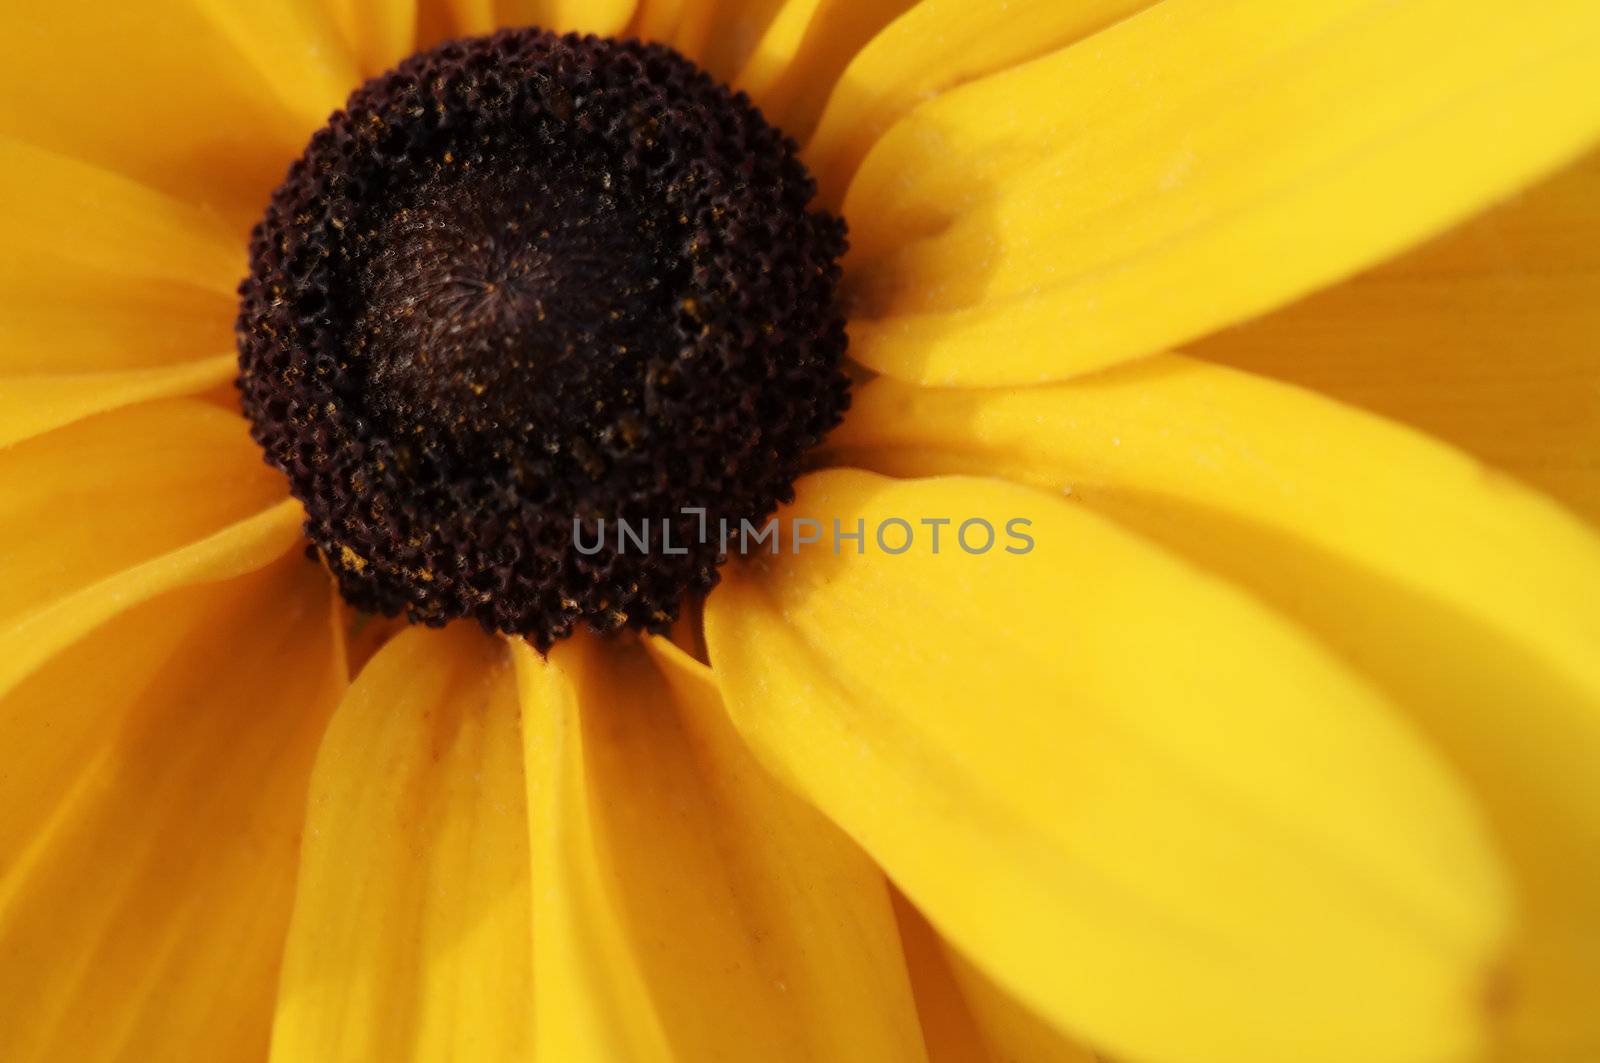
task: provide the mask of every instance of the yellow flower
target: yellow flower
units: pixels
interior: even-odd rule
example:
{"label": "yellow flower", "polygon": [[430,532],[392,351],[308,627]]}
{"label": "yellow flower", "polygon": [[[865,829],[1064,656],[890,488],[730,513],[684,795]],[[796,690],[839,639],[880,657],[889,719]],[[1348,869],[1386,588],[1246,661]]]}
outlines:
{"label": "yellow flower", "polygon": [[[1591,0],[1167,0],[9,0],[0,24],[0,1050],[5,1060],[729,1060],[1582,1061],[1600,1052],[1600,383],[1600,7]],[[739,90],[800,144],[824,208],[844,216],[853,404],[781,516],[867,529],[868,549],[822,543],[729,562],[718,586],[665,636],[578,634],[542,656],[525,641],[356,616],[305,553],[305,511],[251,440],[230,382],[248,231],[289,164],[358,83],[447,38],[529,23],[667,42]],[[1032,550],[952,548],[962,521],[1022,518]],[[870,540],[898,520],[916,535],[903,554]],[[346,575],[374,563],[349,546],[322,554]],[[921,534],[948,517],[943,551]]]}

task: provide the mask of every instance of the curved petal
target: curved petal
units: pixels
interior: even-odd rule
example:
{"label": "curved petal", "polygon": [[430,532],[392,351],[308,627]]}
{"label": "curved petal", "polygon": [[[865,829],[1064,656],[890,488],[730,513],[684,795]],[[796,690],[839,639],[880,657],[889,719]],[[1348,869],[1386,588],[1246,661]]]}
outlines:
{"label": "curved petal", "polygon": [[606,36],[620,34],[628,26],[636,11],[636,0],[497,0],[497,14],[499,25],[539,25],[562,33],[569,32],[593,33]]}
{"label": "curved petal", "polygon": [[353,86],[349,62],[322,26],[321,4],[308,0],[275,0],[271,3],[233,3],[228,0],[83,0],[65,5],[43,0],[13,0],[0,13],[0,40],[7,42],[0,70],[0,133],[124,174],[189,201],[222,210],[236,225],[240,250],[248,227],[306,139]]}
{"label": "curved petal", "polygon": [[515,647],[522,684],[536,865],[540,870],[535,906],[539,1055],[554,1059],[921,1059],[922,1045],[886,884],[873,863],[819,814],[773,784],[732,732],[707,669],[662,640],[651,646],[581,637],[556,646],[547,665],[522,643]]}
{"label": "curved petal", "polygon": [[836,208],[843,202],[847,184],[874,143],[905,113],[948,90],[1046,54],[1085,37],[1150,4],[1153,0],[1023,0],[1000,4],[973,3],[969,0],[921,0],[867,43],[841,74],[803,155],[818,183],[823,201]]}
{"label": "curved petal", "polygon": [[542,870],[533,890],[536,1057],[586,1061],[627,1060],[651,1063],[675,1058],[618,911],[606,895],[608,884],[596,857],[597,841],[585,780],[583,727],[572,683],[523,643],[512,643],[522,709],[531,857]]}
{"label": "curved petal", "polygon": [[1600,698],[1600,539],[1541,498],[1423,436],[1299,389],[1179,356],[1165,356],[1118,371],[1055,386],[985,391],[921,389],[880,378],[858,391],[850,421],[828,443],[831,458],[908,476],[983,471],[1070,495],[1129,519],[1148,511],[1151,525],[1214,516],[1302,545],[1405,593],[1452,610],[1536,659],[1573,689]]}
{"label": "curved petal", "polygon": [[236,299],[186,286],[35,260],[39,273],[25,278],[7,274],[0,292],[0,378],[106,373],[166,367],[207,358],[234,348],[233,324],[237,311]]}
{"label": "curved petal", "polygon": [[0,376],[0,448],[105,411],[152,400],[196,394],[226,384],[238,373],[235,355],[226,354],[168,366],[93,373],[68,373],[14,377]]}
{"label": "curved petal", "polygon": [[24,673],[63,639],[72,639],[121,609],[185,583],[226,578],[260,567],[288,550],[298,538],[302,512],[287,499],[282,478],[263,464],[240,419],[202,402],[180,401],[148,404],[106,414],[0,451],[0,572],[0,634],[14,649],[0,658],[0,689]]}
{"label": "curved petal", "polygon": [[[370,78],[387,71],[412,52],[417,47],[418,0],[326,0],[326,5],[356,61],[361,76]],[[355,87],[352,83],[345,92]]]}
{"label": "curved petal", "polygon": [[28,610],[6,618],[0,629],[0,696],[55,653],[121,612],[178,588],[230,579],[256,570],[281,557],[302,542],[303,511],[298,502],[289,499],[197,541],[139,563]]}
{"label": "curved petal", "polygon": [[886,374],[933,384],[1006,385],[1058,379],[1163,350],[1286,303],[1404,250],[1583,153],[1600,138],[1600,94],[1593,93],[1593,55],[1600,42],[1600,8],[1585,0],[1558,0],[1531,8],[1440,0],[1168,0],[1070,48],[942,95],[911,113],[877,143],[850,186],[843,211],[852,224],[853,357]]}
{"label": "curved petal", "polygon": [[[1464,792],[1387,704],[1298,631],[1237,592],[1061,500],[1029,488],[966,478],[900,482],[842,469],[802,479],[790,517],[866,529],[867,553],[847,544],[731,566],[706,606],[707,642],[735,723],[763,761],[852,835],[958,950],[1045,1020],[1125,1056],[1155,1060],[1428,1060],[1464,1056],[1485,1046],[1488,1019],[1479,999],[1505,941],[1508,912],[1499,870]],[[985,553],[982,533],[947,527],[938,551],[920,520],[988,520],[998,539]],[[912,525],[912,549],[891,554],[904,537],[888,521]]]}
{"label": "curved petal", "polygon": [[386,645],[360,674],[330,723],[312,774],[304,847],[272,1036],[274,1060],[395,1061],[453,1059],[513,1060],[527,1058],[531,1027],[528,835],[515,689],[503,646],[479,632],[459,625],[442,631],[411,628]]}
{"label": "curved petal", "polygon": [[485,34],[493,31],[498,25],[495,0],[434,0],[429,4],[424,6],[421,20],[430,17],[443,23],[447,28],[441,37]]}
{"label": "curved petal", "polygon": [[749,94],[772,124],[802,143],[811,135],[833,88],[854,55],[885,26],[915,4],[917,0],[783,0],[732,86]]}
{"label": "curved petal", "polygon": [[672,44],[722,82],[731,83],[748,62],[774,20],[785,5],[784,0],[695,0],[683,14]]}
{"label": "curved petal", "polygon": [[629,26],[629,34],[643,39],[671,43],[678,31],[689,4],[682,0],[640,0]]}
{"label": "curved petal", "polygon": [[359,78],[356,63],[334,20],[331,8],[337,8],[341,0],[280,0],[243,4],[230,0],[181,0],[220,32],[226,43],[254,68],[289,113],[305,124],[308,131],[324,123],[329,113],[340,106]]}
{"label": "curved petal", "polygon": [[31,291],[72,288],[76,281],[107,276],[122,280],[180,285],[233,302],[245,265],[245,245],[214,213],[151,189],[112,172],[10,139],[0,139],[0,225],[7,235],[8,253],[0,266],[0,287],[7,299],[24,298]]}
{"label": "curved petal", "polygon": [[342,633],[348,672],[353,680],[380,649],[410,625],[402,616],[388,617],[360,612],[340,599],[336,626]]}
{"label": "curved petal", "polygon": [[284,500],[286,493],[281,476],[264,465],[241,418],[200,402],[181,400],[143,405],[109,413],[0,451],[0,481],[7,489],[0,497],[0,623],[5,623],[118,571],[193,542]]}
{"label": "curved petal", "polygon": [[1600,963],[1600,798],[1593,769],[1600,752],[1600,539],[1559,509],[1443,446],[1388,423],[1294,388],[1200,362],[1167,358],[1054,387],[985,392],[930,391],[879,380],[860,390],[849,422],[831,439],[836,458],[904,475],[980,470],[1061,491],[1237,583],[1311,631],[1392,695],[1476,789],[1511,868],[1523,925],[1510,979],[1509,1036],[1525,1058],[1577,1058],[1600,1051],[1600,1017],[1590,1005]]}
{"label": "curved petal", "polygon": [[231,376],[231,358],[215,354],[233,348],[234,285],[243,268],[242,246],[212,214],[93,166],[0,137],[0,226],[8,240],[7,254],[0,261],[0,447],[95,413],[137,401],[201,391]]}
{"label": "curved petal", "polygon": [[0,1016],[8,1060],[192,1059],[199,1044],[210,1059],[251,1059],[265,1053],[284,932],[288,922],[307,779],[317,740],[344,684],[326,619],[330,589],[325,575],[302,558],[290,558],[246,578],[163,597],[121,617],[64,652],[0,701],[0,746],[7,754],[0,781]]}
{"label": "curved petal", "polygon": [[928,1047],[929,1063],[1008,1063],[1015,1060],[1030,1063],[1096,1063],[1096,1055],[1038,1019],[959,956],[951,952],[921,914],[897,891],[894,896],[896,913]]}
{"label": "curved petal", "polygon": [[1424,430],[1552,494],[1600,526],[1600,152],[1591,152],[1580,164],[1415,252],[1243,327],[1217,333],[1188,350],[1191,354],[1295,383]]}

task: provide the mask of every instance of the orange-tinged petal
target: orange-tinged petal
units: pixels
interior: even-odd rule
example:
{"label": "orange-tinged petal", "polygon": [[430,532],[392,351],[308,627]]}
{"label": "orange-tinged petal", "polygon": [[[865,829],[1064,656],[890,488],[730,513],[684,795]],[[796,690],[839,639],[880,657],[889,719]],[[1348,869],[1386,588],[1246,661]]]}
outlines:
{"label": "orange-tinged petal", "polygon": [[1279,306],[1404,250],[1566,163],[1600,140],[1600,95],[1593,91],[1593,56],[1600,43],[1600,7],[1587,0],[1558,0],[1533,7],[1431,0],[1167,0],[1072,47],[944,94],[910,113],[876,144],[850,186],[843,212],[852,224],[852,356],[880,372],[931,384],[1005,385],[1058,379],[1160,351]]}
{"label": "orange-tinged petal", "polygon": [[336,624],[344,634],[343,642],[350,676],[354,678],[371,658],[389,641],[407,628],[408,624],[403,616],[387,617],[359,612],[340,600]]}
{"label": "orange-tinged petal", "polygon": [[8,253],[0,263],[0,284],[7,299],[26,298],[28,293],[58,287],[70,290],[78,279],[110,278],[186,286],[203,295],[232,299],[245,267],[245,244],[214,213],[156,191],[109,171],[9,139],[0,139],[0,228],[6,233]]}
{"label": "orange-tinged petal", "polygon": [[511,669],[501,643],[459,624],[443,631],[412,628],[386,645],[360,674],[329,725],[312,774],[303,854],[272,1037],[274,1060],[513,1060],[529,1058],[531,957],[528,837],[516,699]]}
{"label": "orange-tinged petal", "polygon": [[450,37],[488,33],[503,27],[535,26],[559,33],[576,32],[613,36],[628,34],[658,38],[657,34],[643,32],[630,26],[639,5],[633,0],[423,0],[418,10],[418,48],[428,47]]}
{"label": "orange-tinged petal", "polygon": [[41,662],[115,615],[174,589],[231,578],[260,569],[300,544],[304,513],[298,502],[286,499],[264,511],[189,544],[141,562],[6,617],[0,625],[0,695],[31,673]]}
{"label": "orange-tinged petal", "polygon": [[981,470],[1069,493],[1072,497],[1242,585],[1326,642],[1390,693],[1472,784],[1509,859],[1523,924],[1509,978],[1508,1036],[1523,1058],[1579,1058],[1600,1050],[1600,1017],[1590,1005],[1600,963],[1600,795],[1592,768],[1600,750],[1600,539],[1557,507],[1446,447],[1390,423],[1294,388],[1201,362],[1167,358],[1053,387],[980,392],[926,390],[879,380],[859,391],[851,419],[834,438],[835,457],[903,475]]}
{"label": "orange-tinged petal", "polygon": [[142,405],[96,417],[0,451],[0,572],[0,639],[10,647],[0,655],[0,692],[53,652],[116,613],[179,586],[233,577],[258,568],[287,552],[299,540],[303,511],[286,496],[281,478],[262,463],[239,418],[203,402],[177,401]]}
{"label": "orange-tinged petal", "polygon": [[[17,865],[31,842],[115,736],[121,709],[182,657],[185,646],[205,636],[203,628],[227,604],[241,599],[240,589],[252,576],[243,579],[189,588],[154,597],[81,632],[81,637],[50,647],[27,673],[0,687],[0,747],[7,751],[7,766],[0,780],[8,799],[0,808],[0,876]],[[4,650],[16,649],[16,640],[6,639]]]}
{"label": "orange-tinged petal", "polygon": [[162,281],[145,281],[117,274],[43,264],[37,276],[7,276],[0,294],[0,377],[112,372],[163,366],[209,357],[233,348],[237,298]]}
{"label": "orange-tinged petal", "polygon": [[385,72],[416,49],[417,44],[418,0],[326,0],[326,5],[353,55],[363,76],[372,77]]}
{"label": "orange-tinged petal", "polygon": [[1098,1056],[1040,1018],[958,954],[949,953],[952,974],[963,994],[991,1058],[1002,1063],[1025,1060],[1031,1063],[1097,1063]]}
{"label": "orange-tinged petal", "polygon": [[687,5],[684,0],[640,0],[634,13],[629,29],[630,34],[645,40],[671,42],[677,33]]}
{"label": "orange-tinged petal", "polygon": [[[987,519],[1000,535],[994,550],[970,555],[946,535],[936,554],[925,526],[907,553],[819,548],[732,565],[706,605],[707,645],[735,723],[760,758],[856,839],[959,952],[1046,1021],[1126,1057],[1157,1060],[1417,1060],[1461,1057],[1486,1046],[1489,1022],[1480,998],[1506,940],[1508,913],[1500,870],[1464,791],[1384,700],[1296,629],[1236,591],[1064,501],[1031,488],[963,478],[900,482],[843,469],[802,479],[790,517],[865,526],[869,543],[886,520]],[[1012,519],[1027,518],[1034,549],[1026,549],[1002,530]]]}
{"label": "orange-tinged petal", "polygon": [[241,580],[166,596],[114,622],[66,651],[0,702],[0,740],[8,760],[0,776],[0,1015],[7,1061],[77,1060],[248,1059],[264,1055],[293,887],[307,776],[320,731],[343,686],[326,618],[330,585],[322,572],[297,556]]}
{"label": "orange-tinged petal", "polygon": [[220,31],[229,46],[257,71],[288,112],[312,130],[324,122],[329,113],[340,106],[359,78],[354,55],[343,38],[330,8],[337,8],[340,0],[271,0],[255,3],[239,3],[235,0],[184,0]]}
{"label": "orange-tinged petal", "polygon": [[924,1032],[928,1063],[989,1063],[989,1048],[966,1000],[952,973],[949,956],[936,932],[897,889],[894,901],[907,966]]}
{"label": "orange-tinged petal", "polygon": [[1260,320],[1216,334],[1189,349],[1188,353],[1289,381],[1424,430],[1552,494],[1600,526],[1600,152],[1591,152],[1580,164],[1411,254]]}
{"label": "orange-tinged petal", "polygon": [[636,11],[636,0],[499,0],[496,8],[500,25],[536,25],[559,32],[583,32],[609,36],[621,33],[629,24]]}
{"label": "orange-tinged petal", "polygon": [[[758,100],[788,72],[803,45],[806,34],[822,5],[823,0],[781,0],[769,18],[762,34],[738,75],[734,87],[750,93]],[[768,111],[768,118],[773,117],[773,111]]]}
{"label": "orange-tinged petal", "polygon": [[928,1050],[929,1063],[1008,1063],[1022,1060],[1031,1063],[1095,1063],[1096,1055],[1037,1018],[961,958],[950,951],[924,917],[897,890],[894,900],[908,967],[914,985]]}
{"label": "orange-tinged petal", "polygon": [[224,0],[75,0],[11,0],[0,14],[0,40],[5,42],[4,62],[0,64],[0,135],[13,136],[144,181],[191,202],[223,210],[236,225],[241,250],[247,228],[307,138],[353,85],[335,86],[344,58],[311,30],[321,17],[311,0],[274,0],[270,3],[228,3]]}
{"label": "orange-tinged petal", "polygon": [[749,93],[769,121],[800,142],[810,136],[837,81],[853,57],[879,32],[917,0],[786,0],[773,17],[732,87]]}
{"label": "orange-tinged petal", "polygon": [[116,572],[199,540],[282,501],[286,496],[282,476],[265,466],[240,417],[196,401],[178,400],[140,405],[103,415],[0,451],[0,482],[7,486],[0,498],[0,627]]}
{"label": "orange-tinged petal", "polygon": [[914,107],[950,89],[1046,54],[1103,28],[1150,4],[1152,0],[1018,0],[1008,3],[974,3],[970,0],[922,0],[878,34],[853,58],[837,82],[803,156],[819,184],[823,201],[835,207],[842,203],[848,182],[871,147],[893,123]]}
{"label": "orange-tinged petal", "polygon": [[196,394],[225,384],[238,372],[235,355],[224,355],[153,368],[87,373],[40,374],[14,377],[0,376],[0,448],[98,413],[150,400]]}
{"label": "orange-tinged petal", "polygon": [[515,650],[521,675],[534,829],[537,1023],[541,1056],[557,1059],[921,1059],[922,1044],[883,874],[838,829],[770,780],[733,733],[707,670],[664,640],[648,651],[635,641],[602,642],[584,636],[558,645],[546,664],[520,643]]}
{"label": "orange-tinged petal", "polygon": [[127,403],[203,390],[228,379],[230,358],[216,354],[232,347],[233,288],[243,263],[242,246],[214,215],[99,168],[0,137],[0,228],[7,232],[8,254],[0,265],[0,447],[82,417]]}
{"label": "orange-tinged petal", "polygon": [[446,15],[451,35],[476,35],[492,32],[497,26],[495,0],[442,0],[442,4],[437,0],[427,10],[436,10],[442,7]]}
{"label": "orange-tinged petal", "polygon": [[245,265],[243,241],[214,213],[98,167],[0,136],[0,227],[7,233],[8,253],[0,263],[0,374],[9,377],[134,369],[202,358],[231,348],[236,299],[233,289]]}
{"label": "orange-tinged petal", "polygon": [[672,43],[719,80],[730,83],[743,68],[784,5],[784,0],[697,0],[684,13]]}

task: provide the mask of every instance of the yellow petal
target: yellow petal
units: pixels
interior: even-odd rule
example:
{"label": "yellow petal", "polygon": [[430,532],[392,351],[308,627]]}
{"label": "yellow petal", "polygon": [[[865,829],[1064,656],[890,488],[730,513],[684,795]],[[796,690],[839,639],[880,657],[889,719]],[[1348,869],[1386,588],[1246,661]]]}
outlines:
{"label": "yellow petal", "polygon": [[1578,689],[1600,695],[1600,611],[1600,539],[1549,503],[1426,437],[1295,388],[1179,356],[1164,356],[1120,371],[1048,387],[980,391],[921,389],[881,379],[859,389],[851,420],[829,443],[832,458],[905,475],[983,471],[1059,491],[1132,520],[1145,511],[1176,521],[1212,516],[1275,535],[1470,618]]}
{"label": "yellow petal", "polygon": [[1581,154],[1600,137],[1600,95],[1593,91],[1593,56],[1600,43],[1600,7],[1588,0],[1556,0],[1530,7],[1448,0],[1170,0],[1050,56],[947,93],[910,114],[877,143],[850,186],[843,211],[852,224],[853,356],[880,372],[930,383],[1001,385],[1057,379],[1162,350],[1280,305],[1404,250]]}
{"label": "yellow petal", "polygon": [[646,40],[670,42],[674,39],[685,12],[685,0],[640,0],[629,28],[630,35]]}
{"label": "yellow petal", "polygon": [[160,281],[143,281],[113,273],[46,265],[37,278],[7,276],[0,292],[0,374],[7,377],[97,373],[165,366],[199,359],[234,348],[233,324],[237,313],[237,298]]}
{"label": "yellow petal", "polygon": [[1600,801],[1592,767],[1600,753],[1600,540],[1559,509],[1453,451],[1393,425],[1290,387],[1196,361],[1167,359],[1054,387],[987,392],[927,391],[880,380],[861,390],[834,457],[905,475],[980,469],[1061,491],[1243,585],[1322,639],[1388,691],[1421,725],[1478,792],[1509,863],[1522,909],[1519,954],[1511,972],[1510,1036],[1529,1058],[1577,1058],[1600,1051],[1600,1019],[1590,999],[1600,973]]}
{"label": "yellow petal", "polygon": [[663,641],[650,654],[636,642],[579,638],[556,646],[547,665],[520,643],[515,651],[521,677],[533,828],[539,1056],[554,1059],[900,1060],[921,1058],[921,1042],[885,880],[871,861],[818,813],[775,786],[738,742],[705,668]]}
{"label": "yellow petal", "polygon": [[330,723],[311,780],[304,849],[272,1040],[274,1060],[515,1060],[529,1058],[531,988],[528,837],[515,688],[502,644],[459,624],[442,632],[413,627],[386,645],[361,673]]}
{"label": "yellow petal", "polygon": [[12,377],[0,376],[0,448],[98,413],[148,400],[194,394],[227,383],[237,372],[236,356],[224,355],[155,368],[89,373],[71,373]]}
{"label": "yellow petal", "polygon": [[7,233],[8,253],[0,263],[0,290],[8,300],[57,287],[70,290],[81,277],[92,282],[101,277],[181,285],[231,300],[245,267],[245,244],[212,214],[105,170],[8,139],[0,139],[0,229]]}
{"label": "yellow petal", "polygon": [[1581,164],[1413,253],[1246,326],[1216,334],[1189,350],[1193,354],[1292,382],[1417,427],[1545,490],[1597,524],[1600,520],[1600,312],[1600,152],[1591,152]]}
{"label": "yellow petal", "polygon": [[897,890],[894,900],[908,967],[914,985],[928,1050],[929,1063],[1007,1063],[1026,1060],[1030,1063],[1096,1063],[1095,1055],[1038,1019],[969,964],[949,950],[923,916]]}
{"label": "yellow petal", "polygon": [[497,26],[495,0],[443,0],[443,4],[436,2],[423,10],[433,10],[442,7],[446,13],[450,31],[449,35],[476,35],[492,32]]}
{"label": "yellow petal", "polygon": [[936,932],[897,889],[894,900],[907,967],[923,1027],[928,1063],[988,1063],[992,1054],[959,986],[953,976],[948,955]]}
{"label": "yellow petal", "polygon": [[629,27],[637,6],[635,0],[423,0],[418,10],[418,47],[428,47],[450,37],[488,33],[503,27],[535,26],[559,33],[575,32],[614,36],[627,32],[631,35],[645,35]]}
{"label": "yellow petal", "polygon": [[[822,6],[823,0],[780,0],[733,86],[750,93],[759,101],[784,75],[792,65],[803,44],[808,28]],[[774,117],[773,110],[766,110],[769,118]]]}
{"label": "yellow petal", "polygon": [[635,14],[636,0],[498,0],[497,8],[500,25],[535,25],[562,33],[571,32],[593,33],[607,36],[621,33]]}
{"label": "yellow petal", "polygon": [[387,617],[359,612],[341,601],[337,625],[344,634],[343,639],[349,674],[352,678],[359,674],[369,660],[389,641],[407,628],[408,624],[404,617]]}
{"label": "yellow petal", "polygon": [[298,502],[286,499],[273,507],[192,543],[127,568],[34,608],[7,617],[0,624],[0,695],[34,670],[40,662],[121,612],[176,588],[229,579],[265,566],[300,544],[304,513]]}
{"label": "yellow petal", "polygon": [[183,400],[148,404],[109,413],[0,451],[0,482],[7,486],[0,498],[0,623],[8,622],[104,577],[204,537],[280,502],[285,496],[283,477],[265,466],[241,418],[203,403]]}
{"label": "yellow petal", "polygon": [[[323,47],[317,35],[295,36],[321,18],[312,0],[275,0],[271,3],[232,3],[227,0],[75,0],[10,0],[0,14],[0,41],[5,41],[0,73],[0,133],[126,174],[190,201],[222,209],[236,224],[241,251],[248,227],[306,139],[351,86],[335,92],[332,83],[346,67],[337,49]],[[40,179],[35,191],[48,192],[48,181]]]}
{"label": "yellow petal", "polygon": [[[1488,1024],[1479,998],[1504,943],[1507,915],[1500,874],[1464,793],[1388,705],[1294,628],[1237,592],[1065,502],[1033,489],[966,478],[897,482],[849,470],[802,479],[790,516],[867,529],[869,553],[821,548],[733,565],[707,604],[707,643],[737,726],[763,761],[851,834],[962,954],[1046,1021],[1128,1057],[1157,1060],[1427,1060],[1459,1057],[1484,1046]],[[938,554],[924,525],[911,550],[893,555],[876,547],[874,530],[891,519],[988,519],[998,538],[990,552],[967,554],[948,525]],[[1008,534],[1010,520],[1029,519],[1030,551]]]}
{"label": "yellow petal", "polygon": [[685,10],[672,43],[720,81],[731,82],[743,68],[784,5],[784,0],[697,0]]}
{"label": "yellow petal", "polygon": [[150,403],[100,416],[0,451],[0,583],[0,636],[14,647],[0,658],[0,690],[49,652],[54,639],[72,639],[120,609],[189,582],[226,578],[257,568],[292,548],[303,516],[297,504],[287,501],[282,478],[263,464],[240,418],[199,402]]}
{"label": "yellow petal", "polygon": [[0,747],[6,750],[0,785],[0,1016],[7,1061],[106,1060],[250,1059],[264,1056],[294,880],[307,777],[318,737],[343,685],[327,624],[329,581],[312,564],[296,556],[241,580],[167,596],[121,618],[62,654],[0,703]]}
{"label": "yellow petal", "polygon": [[958,954],[950,953],[949,958],[952,975],[960,988],[988,1049],[990,1058],[999,1061],[1026,1060],[1032,1063],[1097,1063],[1096,1055],[1039,1018]]}
{"label": "yellow petal", "polygon": [[914,107],[950,89],[1039,57],[1084,37],[1149,4],[1152,0],[1027,0],[998,4],[974,3],[970,0],[922,0],[877,35],[853,58],[836,85],[804,154],[806,162],[819,184],[823,201],[835,207],[842,203],[849,180],[874,143],[891,125]]}
{"label": "yellow petal", "polygon": [[832,89],[852,58],[885,26],[914,4],[917,0],[784,0],[733,85],[749,94],[761,108],[766,118],[788,135],[802,142],[811,135]]}
{"label": "yellow petal", "polygon": [[629,1060],[645,1063],[675,1058],[616,909],[605,894],[610,887],[596,858],[597,834],[584,776],[584,740],[572,683],[523,644],[512,644],[522,711],[531,859],[542,869],[532,888],[536,998],[533,1006],[537,1057],[583,1061]]}
{"label": "yellow petal", "polygon": [[330,8],[338,6],[319,0],[277,0],[242,4],[234,0],[183,0],[221,32],[228,45],[259,73],[289,113],[301,121],[309,132],[324,123],[331,112],[340,106],[359,79],[353,53],[341,35]]}
{"label": "yellow petal", "polygon": [[414,50],[417,44],[418,0],[326,0],[326,5],[352,53],[362,76],[373,77],[390,69]]}

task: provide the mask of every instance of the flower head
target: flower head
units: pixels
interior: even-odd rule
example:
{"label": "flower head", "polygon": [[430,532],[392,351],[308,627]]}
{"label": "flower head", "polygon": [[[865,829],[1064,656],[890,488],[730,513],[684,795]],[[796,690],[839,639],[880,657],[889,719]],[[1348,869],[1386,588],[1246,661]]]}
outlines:
{"label": "flower head", "polygon": [[1010,0],[372,0],[14,4],[0,17],[14,46],[0,75],[0,549],[0,1041],[7,1059],[574,1060],[1571,1061],[1600,1055],[1600,803],[1591,780],[1600,749],[1600,410],[1598,11],[1586,0],[1523,6],[1419,0]]}

